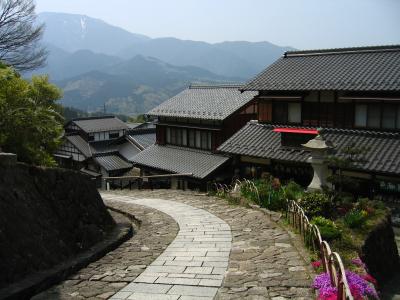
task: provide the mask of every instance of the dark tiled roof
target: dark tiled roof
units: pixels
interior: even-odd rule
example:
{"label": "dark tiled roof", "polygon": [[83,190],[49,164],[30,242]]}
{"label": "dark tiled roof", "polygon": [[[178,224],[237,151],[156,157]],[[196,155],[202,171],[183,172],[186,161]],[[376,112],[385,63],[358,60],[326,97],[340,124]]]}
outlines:
{"label": "dark tiled roof", "polygon": [[126,160],[131,161],[133,157],[142,151],[142,149],[141,149],[134,144],[128,141],[126,141],[126,142],[120,145],[119,144],[119,148],[118,152],[119,152],[121,156],[123,156]]}
{"label": "dark tiled roof", "polygon": [[133,134],[129,134],[128,137],[136,144],[143,149],[147,148],[152,145],[155,144],[156,140],[156,133],[154,132],[149,132],[151,133]]}
{"label": "dark tiled roof", "polygon": [[94,156],[94,160],[102,167],[107,171],[112,171],[128,169],[132,168],[132,163],[130,163],[121,158],[119,155],[115,154],[103,154],[95,157]]}
{"label": "dark tiled roof", "polygon": [[[379,173],[388,173],[396,175],[400,175],[400,134],[396,133],[374,132],[359,130],[355,130],[324,128],[319,131],[322,137],[333,144],[336,155],[341,155],[341,149],[352,144],[369,148],[369,149],[364,155],[365,163],[358,165],[356,168]],[[310,155],[309,151],[301,149],[282,147],[281,142],[280,133],[272,131],[277,127],[289,127],[287,126],[264,125],[250,122],[224,143],[220,146],[218,150],[225,153],[251,156],[270,159],[294,162],[305,162]]]}
{"label": "dark tiled roof", "polygon": [[400,91],[400,45],[394,46],[366,47],[302,51],[285,52],[284,56],[267,68],[244,86],[242,90],[289,91],[321,90],[364,91]]}
{"label": "dark tiled roof", "polygon": [[191,86],[148,112],[148,115],[157,116],[179,117],[186,118],[213,120],[223,120],[253,99],[257,94],[257,92],[246,92],[242,93],[238,90],[243,86],[235,86],[227,85],[223,86],[219,85],[213,86]]}
{"label": "dark tiled roof", "polygon": [[85,168],[81,168],[83,169],[80,169],[80,173],[81,172],[92,177],[99,177],[103,175],[101,174],[96,172]]}
{"label": "dark tiled roof", "polygon": [[64,137],[70,142],[87,158],[91,157],[92,155],[92,150],[88,143],[82,137],[78,135],[72,135]]}
{"label": "dark tiled roof", "polygon": [[107,140],[105,141],[90,142],[90,146],[93,154],[108,153],[117,151],[119,148],[119,147],[116,143],[115,145],[113,140]]}
{"label": "dark tiled roof", "polygon": [[132,161],[137,164],[169,172],[184,174],[182,173],[192,173],[192,176],[196,178],[202,179],[206,177],[229,160],[227,156],[213,154],[209,152],[186,148],[169,146],[153,145],[133,157]]}
{"label": "dark tiled roof", "polygon": [[106,116],[104,117],[96,117],[77,119],[70,121],[74,123],[85,132],[88,133],[100,132],[107,131],[129,129],[127,125],[119,119],[113,116]]}

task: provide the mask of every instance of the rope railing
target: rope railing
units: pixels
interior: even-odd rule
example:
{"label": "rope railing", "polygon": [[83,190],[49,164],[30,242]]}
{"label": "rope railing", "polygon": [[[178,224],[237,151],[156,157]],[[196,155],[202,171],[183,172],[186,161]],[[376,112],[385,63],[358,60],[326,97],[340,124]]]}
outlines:
{"label": "rope railing", "polygon": [[[306,246],[310,248],[314,252],[318,252],[320,258],[322,263],[323,270],[329,275],[332,286],[337,287],[337,300],[353,300],[346,276],[345,270],[340,256],[337,252],[332,252],[328,242],[323,240],[318,227],[310,222],[303,209],[296,201],[291,200],[287,200],[286,218],[289,224],[297,230],[298,230]],[[260,200],[258,190],[254,183],[246,179],[240,180],[236,179],[230,187],[215,182],[213,186],[217,195],[225,195],[239,188],[246,188],[255,193],[258,200]]]}
{"label": "rope railing", "polygon": [[318,251],[322,264],[323,270],[329,275],[332,286],[337,287],[337,300],[353,300],[353,298],[347,280],[343,263],[339,254],[335,252],[332,252],[328,242],[323,240],[317,226],[309,222],[309,220],[304,211],[296,201],[288,200],[287,203],[286,218],[290,225],[299,231],[303,239],[304,243],[314,251]]}

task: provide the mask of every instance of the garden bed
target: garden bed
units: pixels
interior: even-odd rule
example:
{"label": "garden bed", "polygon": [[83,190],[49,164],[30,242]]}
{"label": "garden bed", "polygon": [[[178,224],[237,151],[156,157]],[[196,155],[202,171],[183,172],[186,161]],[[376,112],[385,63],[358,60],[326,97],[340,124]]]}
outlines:
{"label": "garden bed", "polygon": [[[340,254],[344,266],[351,291],[356,300],[358,296],[374,298],[374,286],[381,286],[398,271],[399,259],[391,223],[390,210],[381,202],[363,198],[358,198],[348,194],[338,193],[331,190],[311,192],[305,192],[302,187],[291,181],[283,186],[277,178],[266,178],[253,181],[245,181],[240,185],[240,189],[236,188],[233,193],[221,188],[216,193],[233,203],[246,204],[254,203],[273,211],[286,211],[288,200],[295,200],[303,209],[308,219],[319,228],[323,240],[328,241],[332,251]],[[310,258],[317,272],[321,271],[321,275],[317,276],[314,287],[321,290],[321,285],[324,281],[322,265],[319,259],[319,253],[310,251]],[[321,299],[335,299],[327,297],[321,297]]]}

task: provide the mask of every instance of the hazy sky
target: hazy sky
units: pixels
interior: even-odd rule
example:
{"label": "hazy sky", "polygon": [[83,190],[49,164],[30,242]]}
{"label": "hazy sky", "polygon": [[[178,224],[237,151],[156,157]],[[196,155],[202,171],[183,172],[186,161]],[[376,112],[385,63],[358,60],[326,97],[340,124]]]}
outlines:
{"label": "hazy sky", "polygon": [[216,42],[232,40],[267,41],[283,46],[292,46],[300,49],[389,44],[400,44],[400,0],[36,0],[37,12],[50,11],[83,14],[100,19],[133,32],[147,35],[151,37],[170,37],[211,42]]}

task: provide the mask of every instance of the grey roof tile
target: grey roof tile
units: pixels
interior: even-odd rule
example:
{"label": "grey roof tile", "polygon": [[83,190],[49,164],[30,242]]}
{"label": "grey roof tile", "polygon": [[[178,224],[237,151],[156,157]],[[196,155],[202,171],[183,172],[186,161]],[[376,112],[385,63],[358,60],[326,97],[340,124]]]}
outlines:
{"label": "grey roof tile", "polygon": [[128,137],[135,143],[139,145],[143,149],[147,148],[152,145],[155,144],[156,140],[156,133],[154,132],[150,132],[148,133],[144,133],[128,134]]}
{"label": "grey roof tile", "polygon": [[243,86],[229,86],[215,85],[213,86],[191,86],[180,93],[159,105],[148,112],[148,115],[157,116],[177,117],[198,119],[215,120],[223,120],[252,100],[257,94],[257,92],[246,92],[242,93],[238,90]]}
{"label": "grey roof tile", "polygon": [[105,116],[103,117],[94,117],[78,119],[72,120],[71,122],[75,123],[78,127],[82,129],[84,132],[89,133],[108,131],[117,130],[126,130],[130,128],[126,124],[116,117],[112,116]]}
{"label": "grey roof tile", "polygon": [[118,151],[122,157],[124,157],[126,160],[131,161],[133,157],[142,151],[143,150],[139,148],[135,145],[128,141],[126,141],[126,142],[120,145]]}
{"label": "grey roof tile", "polygon": [[214,154],[210,152],[186,148],[181,147],[169,146],[152,145],[132,158],[133,163],[169,172],[184,174],[182,173],[192,173],[195,178],[203,179],[209,175],[214,171],[227,162],[230,158],[226,156]]}
{"label": "grey roof tile", "polygon": [[118,151],[119,147],[118,145],[114,143],[114,140],[107,140],[103,141],[91,142],[88,144],[90,144],[91,150],[93,154],[108,153]]}
{"label": "grey roof tile", "polygon": [[96,157],[95,155],[94,160],[107,171],[112,171],[128,169],[132,168],[132,163],[126,161],[116,154],[102,154],[97,156]]}
{"label": "grey roof tile", "polygon": [[286,52],[284,56],[271,65],[244,86],[242,90],[287,91],[326,90],[349,91],[400,91],[400,45],[395,46],[365,47],[303,51],[298,51]]}
{"label": "grey roof tile", "polygon": [[[365,163],[357,165],[356,169],[365,170],[380,173],[387,173],[400,175],[400,133],[375,132],[359,130],[324,128],[319,131],[325,140],[332,143],[338,156],[342,155],[341,149],[352,144],[369,148],[369,149],[364,155]],[[291,127],[289,126],[267,125],[249,122],[240,130],[218,148],[218,150],[224,153],[243,155],[293,162],[305,162],[310,155],[310,152],[304,149],[290,148],[281,146],[280,132],[274,132],[273,129],[279,127]]]}
{"label": "grey roof tile", "polygon": [[88,142],[85,141],[81,136],[77,135],[70,135],[64,137],[70,142],[87,158],[88,158],[92,156],[92,150]]}

